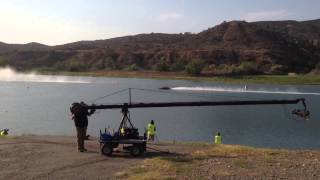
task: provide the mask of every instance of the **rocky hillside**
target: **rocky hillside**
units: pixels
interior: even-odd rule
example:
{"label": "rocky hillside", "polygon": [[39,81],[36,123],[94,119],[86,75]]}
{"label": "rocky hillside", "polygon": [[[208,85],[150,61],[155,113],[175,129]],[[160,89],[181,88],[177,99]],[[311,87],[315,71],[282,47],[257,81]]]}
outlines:
{"label": "rocky hillside", "polygon": [[37,69],[79,71],[137,70],[180,71],[189,70],[194,74],[202,73],[211,75],[228,74],[286,74],[290,72],[301,73],[308,73],[316,70],[320,68],[320,20],[313,20],[311,21],[276,21],[254,22],[250,23],[242,21],[238,21],[224,22],[214,27],[196,34],[187,33],[181,34],[165,34],[157,33],[145,34],[93,41],[83,41],[57,46],[47,46],[36,43],[32,43],[21,45],[16,45],[0,43],[0,66],[10,65],[18,69]]}

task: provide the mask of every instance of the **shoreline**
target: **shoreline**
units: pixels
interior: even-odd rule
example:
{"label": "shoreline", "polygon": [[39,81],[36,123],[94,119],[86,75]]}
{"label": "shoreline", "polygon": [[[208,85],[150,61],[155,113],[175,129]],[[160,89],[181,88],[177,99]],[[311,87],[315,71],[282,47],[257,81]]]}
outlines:
{"label": "shoreline", "polygon": [[292,85],[320,85],[320,75],[258,75],[220,76],[189,76],[181,72],[166,72],[144,71],[108,71],[86,72],[67,72],[45,71],[35,71],[41,75],[53,75],[76,76],[101,77],[127,78],[157,79],[170,80],[181,80],[202,81],[230,83],[246,83],[269,84]]}
{"label": "shoreline", "polygon": [[[320,148],[315,147],[309,148],[294,148],[276,147],[272,147],[254,146],[250,145],[232,144],[224,144],[222,145],[244,147],[256,149],[265,149],[278,151],[315,151],[319,150],[320,152]],[[69,139],[70,138],[74,138],[76,141],[76,132],[74,132],[74,135],[60,135],[40,134],[32,134],[28,133],[24,134],[10,134],[4,138],[14,139],[25,138],[25,137],[30,138],[30,137],[39,138],[43,137],[48,138],[65,138]],[[198,146],[196,145],[203,146],[209,146],[214,145],[214,142],[200,141],[188,141],[168,140],[162,140],[155,143],[173,145],[177,145],[194,146]],[[99,139],[100,138],[95,136],[91,135],[90,136],[90,140],[94,141],[98,143]],[[1,141],[1,136],[0,139]]]}
{"label": "shoreline", "polygon": [[81,153],[76,151],[76,138],[73,136],[48,136],[26,135],[24,136],[10,136],[0,138],[1,156],[0,169],[1,177],[5,179],[134,179],[229,179],[233,178],[242,179],[252,179],[264,177],[274,179],[320,179],[320,150],[291,150],[275,149],[255,148],[246,146],[230,145],[218,145],[198,143],[178,143],[174,144],[170,143],[149,144],[148,146],[161,151],[156,151],[149,149],[142,157],[136,158],[131,157],[129,153],[115,152],[112,157],[107,157],[100,154],[100,148],[97,139],[86,141],[85,145],[89,152]]}

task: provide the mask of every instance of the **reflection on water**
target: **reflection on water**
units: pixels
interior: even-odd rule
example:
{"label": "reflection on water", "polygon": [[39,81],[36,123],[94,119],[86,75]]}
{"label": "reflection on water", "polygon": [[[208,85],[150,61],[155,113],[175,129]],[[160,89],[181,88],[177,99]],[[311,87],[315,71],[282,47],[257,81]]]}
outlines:
{"label": "reflection on water", "polygon": [[[292,109],[301,108],[302,104],[292,105],[238,106],[198,107],[130,109],[132,121],[142,134],[146,125],[151,119],[155,120],[158,130],[157,135],[160,140],[195,141],[213,142],[213,135],[219,130],[222,134],[224,143],[267,147],[286,148],[320,148],[319,114],[317,108],[320,104],[320,98],[317,94],[320,86],[284,86],[248,84],[248,91],[285,92],[300,92],[305,94],[283,93],[243,93],[228,91],[195,91],[189,88],[182,91],[164,90],[159,93],[151,91],[132,90],[132,102],[161,102],[184,101],[213,101],[236,100],[277,99],[287,99],[306,98],[307,104],[311,112],[310,121],[303,121],[294,117],[290,113]],[[231,89],[243,88],[244,84],[227,84],[210,82],[194,81],[156,80],[117,78],[67,77],[71,81],[82,81],[91,83],[53,83],[24,81],[20,82],[0,82],[0,92],[1,96],[0,107],[0,128],[10,128],[10,132],[14,134],[38,134],[61,135],[75,135],[75,130],[70,115],[69,108],[72,102],[79,101],[91,102],[97,98],[122,89],[130,88],[159,90],[157,89],[164,86],[175,87],[204,87],[214,89],[220,88]],[[121,119],[120,109],[114,110],[100,110],[90,118],[88,130],[90,134],[98,136],[100,129],[106,127],[116,130]],[[127,91],[99,100],[94,103],[99,104],[123,103],[129,101]]]}

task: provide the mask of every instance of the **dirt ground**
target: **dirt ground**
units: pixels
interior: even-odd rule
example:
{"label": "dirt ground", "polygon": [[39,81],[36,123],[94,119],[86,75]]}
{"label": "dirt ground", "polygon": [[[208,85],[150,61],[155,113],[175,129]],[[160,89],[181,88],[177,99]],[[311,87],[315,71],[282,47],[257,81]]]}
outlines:
{"label": "dirt ground", "polygon": [[99,145],[97,141],[93,140],[85,142],[88,152],[84,153],[77,152],[76,145],[74,137],[26,136],[27,137],[3,138],[0,139],[0,179],[99,179],[97,178],[106,179],[113,177],[116,172],[133,165],[142,161],[142,159],[134,159],[127,156],[121,156],[114,158],[109,158],[101,155],[99,151]]}
{"label": "dirt ground", "polygon": [[[0,138],[0,179],[320,179],[320,151],[301,151],[257,150],[254,148],[246,148],[225,145],[221,146],[189,144],[176,144],[164,143],[149,146],[157,150],[149,149],[147,153],[142,157],[138,158],[132,158],[129,153],[118,152],[114,153],[113,157],[107,157],[100,154],[99,144],[97,140],[90,140],[86,142],[86,147],[89,151],[84,153],[77,152],[75,140],[75,137],[39,136],[20,136],[18,137],[10,137]],[[171,153],[158,152],[156,150],[169,151]]]}
{"label": "dirt ground", "polygon": [[[142,163],[145,158],[150,158],[154,156],[161,156],[164,154],[162,153],[150,150],[141,158],[133,158],[129,153],[119,152],[115,152],[112,157],[107,157],[100,154],[100,147],[97,139],[86,141],[86,147],[89,151],[82,153],[78,152],[76,146],[75,137],[38,136],[23,136],[19,137],[10,137],[0,138],[0,179],[116,179],[117,172],[123,171],[124,169],[132,167]],[[180,149],[182,153],[184,150]]]}

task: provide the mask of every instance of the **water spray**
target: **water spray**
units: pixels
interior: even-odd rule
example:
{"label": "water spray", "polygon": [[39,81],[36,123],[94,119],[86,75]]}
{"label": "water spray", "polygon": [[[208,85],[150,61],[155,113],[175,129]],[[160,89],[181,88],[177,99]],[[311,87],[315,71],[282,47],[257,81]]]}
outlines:
{"label": "water spray", "polygon": [[40,75],[35,72],[27,73],[22,73],[18,72],[13,69],[9,67],[4,67],[6,68],[0,68],[0,81],[7,82],[33,82],[52,83],[89,83],[88,81],[84,81],[80,79],[78,80],[69,80],[71,79],[66,77],[60,76]]}

